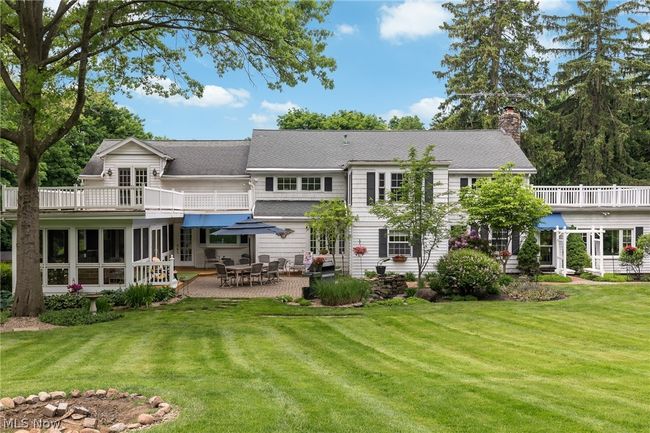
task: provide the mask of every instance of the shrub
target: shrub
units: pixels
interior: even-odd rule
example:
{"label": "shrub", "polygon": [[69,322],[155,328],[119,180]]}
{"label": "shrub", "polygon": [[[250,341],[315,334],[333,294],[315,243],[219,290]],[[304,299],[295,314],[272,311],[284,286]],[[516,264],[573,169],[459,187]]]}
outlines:
{"label": "shrub", "polygon": [[451,237],[448,242],[449,246],[449,250],[468,249],[472,249],[477,250],[489,255],[492,253],[492,249],[488,240],[482,239],[479,235],[476,230],[472,230],[468,233],[463,233],[459,235]]}
{"label": "shrub", "polygon": [[293,297],[292,297],[289,295],[280,295],[282,296],[278,296],[275,298],[278,302],[285,303],[293,302]]}
{"label": "shrub", "polygon": [[430,289],[440,293],[444,292],[444,284],[440,277],[440,275],[436,272],[430,272],[425,275],[425,278]]}
{"label": "shrub", "polygon": [[407,288],[405,291],[405,296],[408,297],[414,297],[418,289],[415,287],[407,287]]}
{"label": "shrub", "polygon": [[113,306],[127,306],[127,300],[126,296],[125,291],[121,289],[115,290],[105,290],[101,292],[104,297],[106,297]]}
{"label": "shrub", "polygon": [[100,297],[96,300],[96,304],[97,312],[106,312],[111,311],[113,306],[108,298],[104,296],[101,297]]}
{"label": "shrub", "polygon": [[90,301],[85,297],[70,293],[64,293],[66,294],[49,295],[44,298],[45,309],[47,310],[54,311],[70,309],[81,309],[88,310]]}
{"label": "shrub", "polygon": [[631,245],[627,245],[621,252],[619,256],[619,259],[634,276],[634,280],[640,280],[641,276],[641,269],[643,265],[644,257],[644,249],[635,247]]}
{"label": "shrub", "polygon": [[176,296],[176,292],[175,289],[167,286],[163,286],[155,289],[153,300],[153,302],[163,302],[168,300]]}
{"label": "shrub", "polygon": [[9,291],[11,294],[12,282],[12,270],[11,263],[4,262],[0,262],[0,291]]}
{"label": "shrub", "polygon": [[320,280],[315,283],[316,294],[324,305],[341,305],[359,302],[366,299],[370,292],[370,284],[366,281],[349,277],[341,277],[334,280]]}
{"label": "shrub", "polygon": [[566,248],[567,268],[574,270],[578,274],[582,273],[584,269],[591,266],[591,259],[587,252],[586,246],[580,234],[576,233],[570,233],[567,239]]}
{"label": "shrub", "polygon": [[538,282],[545,282],[564,283],[568,283],[572,281],[570,277],[557,274],[543,274],[545,275],[540,275],[536,276],[535,280]]}
{"label": "shrub", "polygon": [[375,271],[369,270],[365,270],[364,273],[365,278],[372,279],[376,278],[377,276],[377,272]]}
{"label": "shrub", "polygon": [[536,236],[534,231],[530,231],[527,235],[526,238],[518,252],[517,257],[518,264],[517,265],[518,269],[523,273],[530,276],[538,274],[540,269],[539,256],[540,248],[537,242]]}
{"label": "shrub", "polygon": [[470,249],[452,250],[440,260],[438,264],[438,273],[440,278],[442,292],[447,295],[470,296],[483,297],[497,290],[498,282],[502,273],[499,265],[493,258],[482,252]]}
{"label": "shrub", "polygon": [[499,277],[498,282],[498,286],[501,287],[511,284],[514,280],[515,279],[511,276],[506,274],[503,274]]}
{"label": "shrub", "polygon": [[539,283],[531,281],[518,281],[502,289],[502,294],[513,300],[520,301],[548,301],[562,299],[566,297],[564,293],[552,287],[539,284]]}
{"label": "shrub", "polygon": [[579,278],[600,282],[625,282],[629,281],[629,277],[627,275],[608,273],[604,274],[604,276],[599,276],[589,273],[582,273]]}
{"label": "shrub", "polygon": [[417,280],[416,276],[414,272],[406,272],[405,275],[405,280],[411,282],[413,282]]}
{"label": "shrub", "polygon": [[0,311],[0,324],[3,324],[8,321],[10,317],[10,313],[7,311]]}
{"label": "shrub", "polygon": [[126,305],[132,308],[148,307],[154,299],[156,289],[152,285],[148,284],[138,284],[129,286],[125,291],[126,301]]}
{"label": "shrub", "polygon": [[108,312],[97,312],[97,314],[90,314],[88,310],[84,309],[65,309],[61,310],[57,310],[47,311],[39,316],[39,319],[44,322],[61,326],[66,326],[85,325],[102,322],[110,321],[122,317],[122,314],[110,311]]}
{"label": "shrub", "polygon": [[3,290],[1,291],[0,292],[0,310],[5,310],[11,308],[11,307],[13,303],[13,299],[12,292]]}

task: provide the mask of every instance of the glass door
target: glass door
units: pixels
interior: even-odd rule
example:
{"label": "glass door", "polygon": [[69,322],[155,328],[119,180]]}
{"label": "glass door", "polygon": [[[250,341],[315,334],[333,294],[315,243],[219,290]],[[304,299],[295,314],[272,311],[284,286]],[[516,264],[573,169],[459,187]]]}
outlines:
{"label": "glass door", "polygon": [[152,253],[153,257],[156,257],[162,260],[162,227],[151,227],[152,245]]}
{"label": "glass door", "polygon": [[131,186],[131,168],[118,168],[118,186],[120,187],[119,194],[119,204],[122,206],[127,206],[131,205],[131,193],[130,189],[126,188]]}
{"label": "glass door", "polygon": [[193,260],[192,241],[192,228],[181,228],[180,233],[180,262],[192,264]]}
{"label": "glass door", "polygon": [[540,233],[540,266],[553,266],[553,230],[541,230]]}
{"label": "glass door", "polygon": [[[148,179],[147,168],[134,168],[135,186],[140,187],[145,187],[148,186]],[[140,188],[135,191],[135,205],[142,205],[143,201],[143,192],[142,188]]]}

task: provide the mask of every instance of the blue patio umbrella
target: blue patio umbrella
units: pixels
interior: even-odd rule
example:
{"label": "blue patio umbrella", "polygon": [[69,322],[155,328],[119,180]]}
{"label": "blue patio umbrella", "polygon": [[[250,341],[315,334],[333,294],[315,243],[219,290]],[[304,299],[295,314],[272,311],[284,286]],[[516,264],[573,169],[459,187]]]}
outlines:
{"label": "blue patio umbrella", "polygon": [[[279,236],[286,232],[286,230],[261,221],[252,219],[246,219],[238,222],[234,224],[220,229],[211,233],[214,235],[247,235],[270,234],[274,234]],[[254,261],[252,257],[250,241],[248,244],[249,248],[249,256],[252,262]]]}

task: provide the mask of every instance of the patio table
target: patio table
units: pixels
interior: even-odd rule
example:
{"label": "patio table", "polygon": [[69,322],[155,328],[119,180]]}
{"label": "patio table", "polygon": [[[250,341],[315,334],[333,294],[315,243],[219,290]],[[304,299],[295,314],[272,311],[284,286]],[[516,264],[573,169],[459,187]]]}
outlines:
{"label": "patio table", "polygon": [[[240,275],[246,272],[250,272],[252,265],[250,264],[242,264],[240,265],[234,265],[226,266],[226,270],[229,271],[233,271],[235,274],[235,283],[236,287],[238,287]],[[265,264],[262,269],[266,269],[269,267]],[[250,285],[252,288],[252,282],[251,280]]]}

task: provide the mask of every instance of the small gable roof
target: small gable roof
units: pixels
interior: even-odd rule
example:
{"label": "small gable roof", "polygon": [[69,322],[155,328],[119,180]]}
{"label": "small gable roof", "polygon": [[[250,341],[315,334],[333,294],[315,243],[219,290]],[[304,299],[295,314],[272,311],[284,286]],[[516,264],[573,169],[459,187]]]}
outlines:
{"label": "small gable roof", "polygon": [[170,157],[170,156],[159,150],[153,145],[140,140],[133,137],[129,137],[121,141],[115,142],[108,146],[96,155],[100,158],[104,158],[108,154],[116,151],[123,146],[127,144],[133,143],[158,156],[164,159],[174,159]]}

